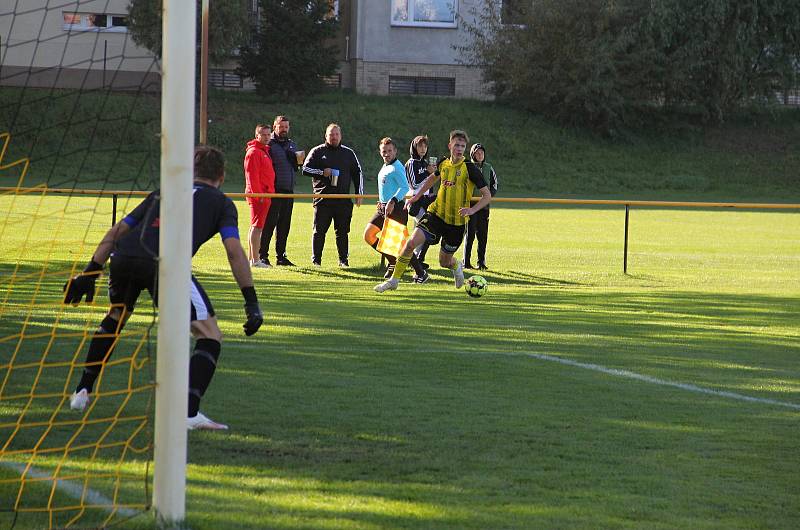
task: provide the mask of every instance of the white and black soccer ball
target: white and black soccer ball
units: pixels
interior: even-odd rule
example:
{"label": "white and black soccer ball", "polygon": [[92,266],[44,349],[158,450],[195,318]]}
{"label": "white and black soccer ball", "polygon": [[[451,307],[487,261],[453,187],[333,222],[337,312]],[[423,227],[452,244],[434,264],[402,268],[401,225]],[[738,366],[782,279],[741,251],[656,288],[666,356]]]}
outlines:
{"label": "white and black soccer ball", "polygon": [[465,283],[464,287],[467,293],[471,297],[478,298],[486,294],[488,287],[488,283],[486,279],[482,276],[477,275],[469,278]]}

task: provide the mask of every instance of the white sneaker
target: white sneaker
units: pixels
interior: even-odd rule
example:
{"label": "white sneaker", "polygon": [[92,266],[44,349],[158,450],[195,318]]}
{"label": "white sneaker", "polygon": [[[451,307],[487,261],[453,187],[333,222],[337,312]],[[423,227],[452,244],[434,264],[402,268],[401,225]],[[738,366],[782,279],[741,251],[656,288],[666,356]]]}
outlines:
{"label": "white sneaker", "polygon": [[456,289],[459,289],[463,287],[464,283],[463,262],[459,261],[456,268],[453,269],[453,273],[455,284]]}
{"label": "white sneaker", "polygon": [[251,262],[251,267],[254,268],[271,268],[270,264],[262,260],[259,260]]}
{"label": "white sneaker", "polygon": [[83,411],[86,407],[90,400],[89,395],[87,389],[84,388],[79,391],[72,394],[70,398],[70,409],[74,410]]}
{"label": "white sneaker", "polygon": [[227,430],[228,426],[227,425],[215,422],[207,417],[199,411],[196,416],[187,418],[187,430]]}
{"label": "white sneaker", "polygon": [[374,289],[376,292],[381,293],[388,290],[396,290],[399,284],[399,280],[395,278],[390,278],[382,283],[375,286]]}

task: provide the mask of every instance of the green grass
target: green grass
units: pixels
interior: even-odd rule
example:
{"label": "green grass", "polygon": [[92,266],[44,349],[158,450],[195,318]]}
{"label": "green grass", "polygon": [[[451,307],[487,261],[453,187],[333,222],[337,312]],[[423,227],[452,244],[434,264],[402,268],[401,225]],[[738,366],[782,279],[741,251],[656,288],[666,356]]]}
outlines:
{"label": "green grass", "polygon": [[[226,338],[217,374],[202,407],[208,415],[232,425],[229,433],[190,432],[186,525],[193,529],[294,528],[379,529],[592,528],[796,528],[800,523],[797,422],[800,417],[800,324],[797,301],[800,290],[800,218],[796,212],[632,209],[628,276],[622,273],[623,210],[618,208],[492,208],[487,296],[476,301],[453,289],[450,273],[433,266],[433,281],[420,287],[405,281],[397,292],[378,295],[371,290],[379,275],[376,253],[358,240],[373,207],[356,209],[351,236],[351,269],[338,270],[330,233],[321,269],[309,267],[311,204],[298,200],[289,243],[290,256],[300,267],[254,271],[267,322],[252,339],[242,335],[243,306],[218,241],[209,242],[194,259],[194,270],[214,302]],[[31,330],[46,329],[58,318],[68,330],[92,329],[102,313],[105,288],[96,307],[62,308],[55,303],[72,261],[83,263],[109,222],[108,200],[88,199],[49,198],[39,207],[33,198],[19,198],[13,208],[3,196],[0,211],[15,213],[0,237],[5,313],[0,316],[0,337],[19,332],[25,301],[37,302]],[[795,408],[704,393],[589,369],[591,364],[660,380],[789,404]],[[147,298],[125,332],[139,338],[151,321]],[[128,369],[123,364],[107,375],[109,385],[124,385]],[[42,282],[9,282],[17,264]],[[144,473],[143,461],[133,458],[122,467],[127,473]],[[124,524],[122,528],[148,527],[151,519],[146,515]],[[21,516],[15,528],[37,528],[36,518]],[[129,496],[141,495],[140,482],[125,486]],[[51,386],[64,386],[64,374],[51,374]],[[47,470],[53,460],[38,456],[36,466]],[[0,499],[14,498],[5,485],[0,484]],[[133,348],[133,339],[114,354],[116,358]],[[14,412],[3,402],[2,422]],[[72,343],[63,346],[66,357],[77,351]],[[41,414],[58,405],[43,402]],[[70,464],[85,465],[80,454]],[[4,357],[10,343],[0,342]]]}
{"label": "green grass", "polygon": [[[446,151],[447,134],[453,128],[467,129],[472,141],[482,142],[500,177],[501,196],[512,196],[797,202],[800,165],[800,109],[774,109],[772,113],[749,113],[717,128],[702,130],[683,125],[656,126],[614,141],[553,125],[537,117],[504,104],[438,98],[361,96],[348,93],[332,93],[294,102],[266,101],[251,93],[212,92],[209,102],[209,142],[223,148],[228,157],[228,190],[243,190],[242,165],[243,149],[258,121],[270,121],[278,113],[291,117],[293,138],[306,150],[322,142],[325,126],[334,121],[342,124],[345,143],[357,150],[372,190],[381,163],[376,147],[378,139],[389,134],[399,142],[401,159],[406,160],[408,144],[415,135],[425,133],[432,139],[432,152],[438,155]],[[15,136],[8,157],[29,155],[34,163],[25,182],[30,185],[46,182],[52,187],[151,189],[159,182],[159,129],[158,101],[154,95],[63,91],[1,89],[0,94],[0,132],[10,130]],[[16,176],[8,172],[0,176],[0,185],[16,185]],[[299,175],[299,191],[310,191],[310,179]]]}

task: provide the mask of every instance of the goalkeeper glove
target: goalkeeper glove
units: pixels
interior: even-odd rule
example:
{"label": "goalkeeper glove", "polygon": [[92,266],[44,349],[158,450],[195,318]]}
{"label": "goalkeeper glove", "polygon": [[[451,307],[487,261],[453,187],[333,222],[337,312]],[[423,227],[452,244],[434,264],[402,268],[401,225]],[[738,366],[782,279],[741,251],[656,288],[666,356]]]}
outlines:
{"label": "goalkeeper glove", "polygon": [[103,265],[97,263],[93,260],[90,261],[82,273],[72,278],[65,283],[62,289],[65,293],[64,302],[66,304],[78,305],[85,294],[87,304],[93,301],[95,290],[95,283],[100,274],[96,271],[102,271]]}
{"label": "goalkeeper glove", "polygon": [[244,306],[247,319],[243,327],[245,334],[248,336],[255,334],[261,326],[263,322],[263,315],[258,303],[254,286],[242,288],[241,290],[245,300]]}

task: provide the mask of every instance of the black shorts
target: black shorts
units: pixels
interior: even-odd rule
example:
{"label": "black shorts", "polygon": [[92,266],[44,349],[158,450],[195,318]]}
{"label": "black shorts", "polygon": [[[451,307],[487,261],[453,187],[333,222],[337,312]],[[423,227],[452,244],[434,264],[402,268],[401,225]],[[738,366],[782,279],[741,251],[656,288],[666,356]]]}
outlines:
{"label": "black shorts", "polygon": [[[157,289],[158,269],[155,260],[148,258],[129,257],[112,255],[109,270],[109,297],[112,304],[116,305],[124,303],[128,313],[133,312],[139,296],[143,290],[148,290],[156,306],[158,305],[158,293]],[[192,275],[190,292],[191,302],[191,321],[202,321],[216,315],[210,300],[199,281]]]}
{"label": "black shorts", "polygon": [[424,194],[421,198],[412,204],[409,210],[409,214],[413,217],[417,218],[420,214],[420,211],[425,212],[427,208],[435,199],[437,195],[428,194]]}
{"label": "black shorts", "polygon": [[[405,209],[404,200],[395,204],[392,213],[389,217],[393,220],[398,222],[405,226],[408,221],[408,213]],[[382,229],[385,219],[385,203],[378,202],[376,212],[370,220],[369,222],[375,226]]]}
{"label": "black shorts", "polygon": [[427,242],[432,245],[437,244],[441,238],[441,250],[446,253],[453,254],[457,251],[463,241],[465,230],[465,225],[451,225],[446,223],[439,217],[431,212],[427,212],[417,225],[425,234]]}

